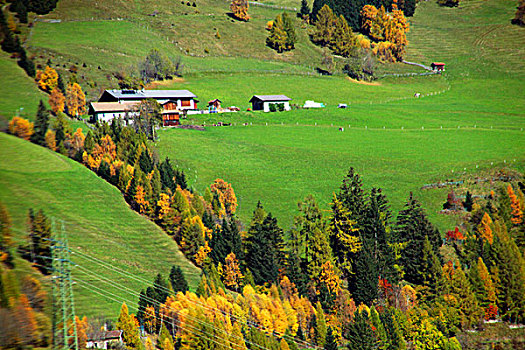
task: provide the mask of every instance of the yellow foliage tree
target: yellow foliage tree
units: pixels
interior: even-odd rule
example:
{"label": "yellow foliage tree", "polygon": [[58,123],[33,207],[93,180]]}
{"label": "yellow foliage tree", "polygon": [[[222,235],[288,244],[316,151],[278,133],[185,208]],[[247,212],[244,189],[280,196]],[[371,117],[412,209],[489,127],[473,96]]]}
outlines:
{"label": "yellow foliage tree", "polygon": [[216,179],[210,187],[212,193],[217,195],[220,203],[223,205],[228,215],[234,214],[238,205],[236,196],[232,187],[230,183],[228,183],[221,179]]}
{"label": "yellow foliage tree", "polygon": [[251,18],[250,17],[248,13],[249,5],[247,0],[232,0],[230,5],[230,9],[235,17],[243,21],[247,21]]}
{"label": "yellow foliage tree", "polygon": [[58,86],[58,73],[52,67],[46,66],[45,71],[37,70],[36,76],[36,80],[39,88],[45,91],[50,92]]}
{"label": "yellow foliage tree", "polygon": [[45,138],[46,146],[50,149],[54,151],[56,151],[56,136],[54,131],[50,129],[48,129],[46,133]]}
{"label": "yellow foliage tree", "polygon": [[65,107],[65,98],[61,91],[57,88],[55,87],[51,92],[50,96],[48,101],[52,111],[56,114],[60,112],[63,112]]}
{"label": "yellow foliage tree", "polygon": [[234,253],[232,252],[225,257],[224,274],[224,284],[228,287],[237,291],[240,283],[243,277],[244,277],[241,272],[238,261]]}
{"label": "yellow foliage tree", "polygon": [[68,114],[71,116],[77,117],[86,113],[86,100],[85,95],[82,90],[79,84],[75,83],[69,84],[66,90],[66,102]]}
{"label": "yellow foliage tree", "polygon": [[136,193],[134,199],[138,207],[140,215],[141,214],[146,215],[148,214],[150,209],[150,205],[149,201],[146,200],[146,194],[143,186],[142,185],[138,185],[136,191]]}
{"label": "yellow foliage tree", "polygon": [[13,117],[9,124],[8,128],[10,133],[25,140],[29,140],[31,136],[34,132],[34,124],[25,119],[18,117]]}
{"label": "yellow foliage tree", "polygon": [[205,241],[204,245],[199,247],[199,248],[195,256],[195,262],[198,266],[202,266],[204,262],[208,256],[211,251],[211,247],[209,247],[208,242],[209,241]]}

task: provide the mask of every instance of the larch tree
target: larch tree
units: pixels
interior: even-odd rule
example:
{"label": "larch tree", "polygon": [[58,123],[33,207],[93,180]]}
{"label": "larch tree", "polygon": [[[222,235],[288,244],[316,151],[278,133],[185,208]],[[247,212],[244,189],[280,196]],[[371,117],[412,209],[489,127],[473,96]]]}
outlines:
{"label": "larch tree", "polygon": [[513,225],[519,225],[524,222],[523,221],[523,212],[521,208],[522,206],[511,185],[509,183],[507,187],[507,192],[510,199],[511,209],[511,221]]}
{"label": "larch tree", "polygon": [[116,324],[116,328],[123,331],[122,337],[124,342],[128,348],[137,349],[141,349],[143,348],[139,333],[138,324],[134,315],[130,315],[126,303],[123,303],[121,308],[119,317]]}
{"label": "larch tree", "polygon": [[235,193],[231,184],[221,179],[216,179],[210,187],[212,193],[217,195],[220,203],[224,206],[226,213],[229,216],[235,214],[238,205],[237,200]]}
{"label": "larch tree", "polygon": [[224,281],[225,286],[237,291],[241,285],[242,280],[244,276],[241,272],[238,261],[234,253],[232,251],[225,259],[225,263],[223,267]]}
{"label": "larch tree", "polygon": [[48,66],[42,71],[37,69],[36,78],[39,87],[43,90],[47,92],[51,92],[55,88],[58,86],[58,74],[54,68]]}
{"label": "larch tree", "polygon": [[250,17],[248,13],[249,7],[248,1],[246,0],[232,0],[230,5],[230,9],[232,12],[234,17],[235,17],[240,20],[245,21],[249,21]]}
{"label": "larch tree", "polygon": [[327,46],[331,42],[335,26],[337,19],[332,10],[326,3],[316,15],[315,29],[311,39],[316,43],[322,46]]}
{"label": "larch tree", "polygon": [[30,139],[34,132],[34,124],[26,119],[19,117],[13,117],[8,126],[9,133],[25,140],[30,140]]}
{"label": "larch tree", "polygon": [[86,113],[86,100],[85,95],[78,83],[68,84],[66,92],[66,102],[68,114],[71,116],[78,117]]}
{"label": "larch tree", "polygon": [[280,53],[286,50],[287,46],[286,44],[288,39],[287,34],[284,28],[283,18],[280,13],[275,19],[271,28],[269,35],[266,40],[266,44]]}
{"label": "larch tree", "polygon": [[63,94],[58,88],[54,88],[51,92],[50,96],[48,101],[51,108],[51,109],[55,115],[64,111],[65,105],[65,98]]}

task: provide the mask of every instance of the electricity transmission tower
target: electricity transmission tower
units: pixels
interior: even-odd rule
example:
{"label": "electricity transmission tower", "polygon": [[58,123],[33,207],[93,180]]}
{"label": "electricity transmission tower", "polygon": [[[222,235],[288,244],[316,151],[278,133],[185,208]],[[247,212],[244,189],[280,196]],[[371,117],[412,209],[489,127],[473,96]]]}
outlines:
{"label": "electricity transmission tower", "polygon": [[53,273],[52,277],[53,305],[53,349],[67,350],[72,349],[78,350],[77,327],[76,329],[74,300],[71,275],[71,267],[73,264],[70,259],[70,251],[68,246],[67,234],[62,221],[60,231],[55,231],[55,225],[53,220],[53,232],[55,232],[55,238],[51,240],[52,244],[51,248],[52,254],[52,269]]}

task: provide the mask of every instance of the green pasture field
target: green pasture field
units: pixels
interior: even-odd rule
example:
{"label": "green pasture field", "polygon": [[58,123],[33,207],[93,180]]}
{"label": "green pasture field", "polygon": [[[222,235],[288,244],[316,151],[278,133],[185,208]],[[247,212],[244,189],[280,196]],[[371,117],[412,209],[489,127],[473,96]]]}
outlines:
{"label": "green pasture field", "polygon": [[14,59],[10,59],[8,53],[0,52],[0,80],[3,82],[0,85],[0,115],[7,119],[10,119],[17,114],[27,117],[33,116],[36,112],[40,98],[47,102],[47,95],[39,90],[33,80],[25,75],[25,73],[16,63]]}
{"label": "green pasture field", "polygon": [[[0,201],[7,206],[13,222],[13,231],[17,245],[26,242],[26,221],[29,208],[36,210],[43,209],[48,216],[56,218],[55,226],[60,227],[58,220],[63,220],[68,234],[69,245],[73,252],[81,252],[134,275],[151,281],[159,271],[166,277],[172,265],[177,265],[181,267],[191,287],[196,288],[200,278],[199,269],[186,260],[174,241],[170,238],[158,227],[129,208],[118,190],[101,179],[85,167],[54,152],[6,134],[0,134],[0,148],[2,152],[0,159]],[[102,293],[113,293],[116,300],[129,299],[136,303],[138,298],[110,284],[97,280],[100,276],[124,285],[137,292],[147,287],[147,284],[124,276],[97,263],[93,259],[77,254],[72,254],[71,259],[78,266],[73,268],[73,278],[93,285],[83,285],[80,281],[74,287],[77,315],[115,318],[121,305],[97,294],[97,288],[102,288]]]}
{"label": "green pasture field", "polygon": [[[380,85],[374,86],[351,83],[341,77],[227,76],[206,77],[196,75],[187,78],[185,83],[171,85],[191,87],[204,102],[212,98],[222,98],[226,105],[237,104],[245,110],[250,94],[286,94],[300,105],[308,98],[329,105],[324,110],[301,110],[277,113],[246,113],[193,116],[188,123],[209,125],[221,121],[235,124],[230,127],[209,127],[203,132],[188,130],[162,130],[158,145],[162,154],[178,160],[179,166],[187,170],[191,182],[200,192],[218,176],[232,182],[240,201],[240,217],[247,220],[259,198],[287,229],[296,210],[295,202],[312,192],[327,209],[333,191],[337,189],[348,168],[353,165],[361,175],[367,188],[374,186],[383,188],[395,211],[401,208],[409,193],[413,191],[442,230],[451,228],[456,218],[437,214],[450,189],[420,191],[423,184],[473,175],[484,169],[508,166],[523,170],[525,151],[525,74],[524,29],[509,24],[515,8],[502,0],[486,1],[465,1],[463,7],[455,9],[441,8],[432,2],[420,2],[408,37],[411,42],[406,60],[428,64],[433,61],[444,61],[447,65],[443,77],[388,78],[379,80]],[[334,105],[351,101],[350,109],[338,110]],[[413,98],[415,92],[423,93],[423,98]],[[338,132],[336,127],[345,127],[345,132]]]}

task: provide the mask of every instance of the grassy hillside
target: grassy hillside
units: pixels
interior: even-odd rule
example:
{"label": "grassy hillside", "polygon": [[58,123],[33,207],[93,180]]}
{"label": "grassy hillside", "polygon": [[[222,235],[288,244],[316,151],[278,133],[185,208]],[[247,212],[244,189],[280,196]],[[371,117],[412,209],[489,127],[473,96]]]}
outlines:
{"label": "grassy hillside", "polygon": [[[5,134],[0,134],[0,148],[2,152],[0,159],[0,199],[7,207],[12,217],[17,242],[24,242],[27,212],[30,207],[36,210],[43,209],[47,215],[65,221],[70,246],[73,252],[86,254],[125,271],[152,281],[155,275],[161,271],[166,277],[172,265],[179,265],[183,270],[191,286],[195,288],[199,279],[199,270],[185,259],[175,243],[156,226],[130,209],[124,201],[119,191],[82,166],[49,150]],[[109,284],[98,281],[88,273],[107,278],[123,284],[136,291],[146,287],[143,283],[125,278],[121,275],[98,264],[93,259],[74,253],[71,258],[78,266],[73,269],[73,278],[91,283],[107,292],[113,293],[119,298],[138,299]],[[77,284],[75,288],[75,298],[78,315],[114,317],[118,313],[119,305]]]}
{"label": "grassy hillside", "polygon": [[[457,172],[473,175],[482,168],[499,167],[510,163],[523,170],[525,137],[521,129],[525,126],[524,54],[525,30],[509,24],[515,5],[499,0],[470,3],[465,0],[463,8],[450,9],[438,7],[434,2],[419,3],[415,18],[411,19],[410,44],[407,59],[428,64],[433,61],[444,61],[448,65],[444,78],[426,77],[380,80],[380,85],[368,86],[347,82],[342,77],[222,76],[188,78],[185,82],[171,85],[189,87],[205,98],[225,97],[226,105],[238,103],[244,108],[251,93],[286,93],[301,105],[306,98],[331,104],[326,110],[267,114],[262,113],[219,115],[203,118],[195,117],[193,122],[210,124],[220,120],[237,124],[229,128],[210,128],[204,132],[181,130],[163,130],[159,146],[162,153],[178,159],[181,167],[189,169],[197,188],[201,190],[219,175],[232,182],[241,201],[241,217],[248,218],[258,198],[279,218],[285,227],[289,225],[296,209],[294,204],[308,193],[313,193],[326,204],[349,167],[354,165],[363,176],[366,185],[383,187],[395,210],[400,209],[410,190],[414,192],[443,230],[454,224],[454,218],[437,215],[449,189],[419,192],[422,184],[459,176]],[[337,110],[334,105],[340,102],[353,102],[349,110]],[[351,129],[339,134],[334,127],[350,125]],[[426,97],[419,99],[413,98],[413,92],[422,92]]]}

